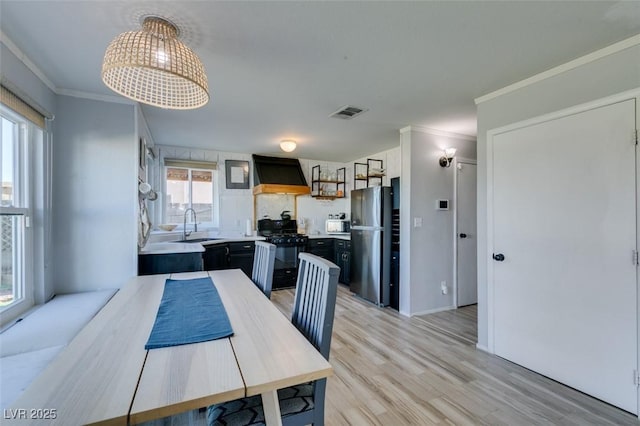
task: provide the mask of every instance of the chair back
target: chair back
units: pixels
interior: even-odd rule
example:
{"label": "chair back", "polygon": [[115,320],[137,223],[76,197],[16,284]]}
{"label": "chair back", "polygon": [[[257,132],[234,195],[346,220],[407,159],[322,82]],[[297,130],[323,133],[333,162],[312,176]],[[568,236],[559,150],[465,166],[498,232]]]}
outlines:
{"label": "chair back", "polygon": [[309,253],[300,253],[298,273],[292,318],[292,322],[303,334],[320,352],[325,358],[329,359],[330,346],[333,324],[339,274],[340,268],[334,264],[324,259]]}
{"label": "chair back", "polygon": [[261,241],[255,241],[255,249],[252,276],[252,280],[263,292],[268,298],[270,298],[272,287],[275,258],[276,246],[273,244]]}

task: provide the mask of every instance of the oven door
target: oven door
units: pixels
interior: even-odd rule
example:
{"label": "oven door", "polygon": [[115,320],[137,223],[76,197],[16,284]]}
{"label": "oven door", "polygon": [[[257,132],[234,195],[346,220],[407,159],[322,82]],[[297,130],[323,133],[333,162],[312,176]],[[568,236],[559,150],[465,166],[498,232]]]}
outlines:
{"label": "oven door", "polygon": [[297,267],[299,248],[293,245],[277,245],[276,248],[275,263],[274,268],[275,270],[284,269],[296,268]]}

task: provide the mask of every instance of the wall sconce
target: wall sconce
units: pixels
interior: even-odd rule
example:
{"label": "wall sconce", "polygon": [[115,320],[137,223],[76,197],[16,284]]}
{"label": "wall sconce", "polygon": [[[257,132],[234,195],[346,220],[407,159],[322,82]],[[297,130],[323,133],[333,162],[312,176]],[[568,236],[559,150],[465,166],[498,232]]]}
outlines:
{"label": "wall sconce", "polygon": [[440,157],[439,161],[439,165],[444,168],[445,167],[450,167],[451,163],[456,152],[456,148],[448,148],[444,150],[444,156]]}
{"label": "wall sconce", "polygon": [[280,148],[285,152],[291,152],[295,150],[297,145],[295,141],[291,140],[282,140],[280,144]]}

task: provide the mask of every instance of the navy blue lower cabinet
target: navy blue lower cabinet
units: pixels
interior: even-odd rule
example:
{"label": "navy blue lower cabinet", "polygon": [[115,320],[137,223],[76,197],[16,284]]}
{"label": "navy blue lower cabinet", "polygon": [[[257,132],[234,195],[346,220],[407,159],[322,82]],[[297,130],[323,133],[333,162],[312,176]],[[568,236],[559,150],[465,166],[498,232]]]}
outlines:
{"label": "navy blue lower cabinet", "polygon": [[334,263],[341,268],[340,269],[339,282],[346,284],[350,284],[351,270],[350,271],[351,253],[351,245],[350,241],[337,239],[335,241],[335,258]]}
{"label": "navy blue lower cabinet", "polygon": [[195,253],[181,253],[159,254],[142,254],[138,256],[138,275],[146,275],[185,272],[203,271],[203,262],[202,253],[197,252]]}
{"label": "navy blue lower cabinet", "polygon": [[242,269],[245,274],[250,277],[252,276],[253,264],[255,248],[255,244],[252,240],[247,242],[235,242],[229,243],[229,268],[233,269],[238,268]]}
{"label": "navy blue lower cabinet", "polygon": [[400,284],[399,280],[400,276],[400,251],[391,251],[391,263],[390,280],[391,284],[390,299],[390,307],[397,310],[399,309],[399,290]]}
{"label": "navy blue lower cabinet", "polygon": [[206,271],[215,270],[228,269],[229,265],[229,248],[227,244],[216,244],[212,245],[205,245],[205,251],[202,255],[203,259],[203,269]]}

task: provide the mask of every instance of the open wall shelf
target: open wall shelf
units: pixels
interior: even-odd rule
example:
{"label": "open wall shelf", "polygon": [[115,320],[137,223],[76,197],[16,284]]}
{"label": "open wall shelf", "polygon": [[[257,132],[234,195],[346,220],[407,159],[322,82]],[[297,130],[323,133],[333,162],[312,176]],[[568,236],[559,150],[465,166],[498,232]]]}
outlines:
{"label": "open wall shelf", "polygon": [[354,162],[354,189],[359,189],[366,188],[370,186],[381,186],[383,182],[383,178],[385,175],[385,171],[383,167],[383,160],[371,159],[367,159],[366,163]]}
{"label": "open wall shelf", "polygon": [[326,170],[321,170],[320,164],[312,167],[311,190],[311,196],[318,199],[323,199],[332,200],[338,198],[344,198],[346,193],[346,168],[340,168],[335,171],[335,173],[331,173]]}

